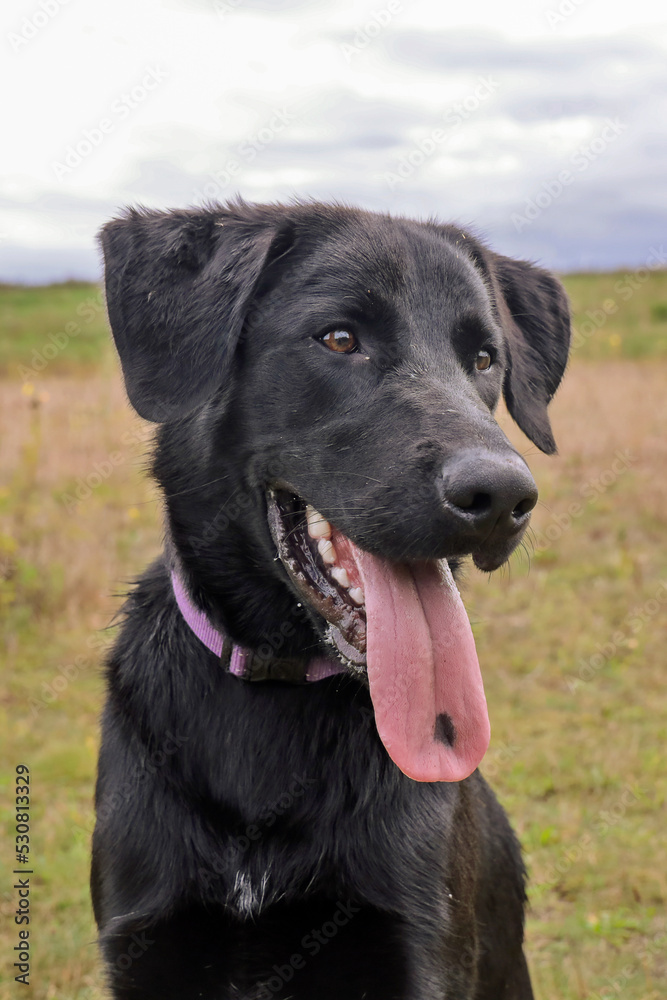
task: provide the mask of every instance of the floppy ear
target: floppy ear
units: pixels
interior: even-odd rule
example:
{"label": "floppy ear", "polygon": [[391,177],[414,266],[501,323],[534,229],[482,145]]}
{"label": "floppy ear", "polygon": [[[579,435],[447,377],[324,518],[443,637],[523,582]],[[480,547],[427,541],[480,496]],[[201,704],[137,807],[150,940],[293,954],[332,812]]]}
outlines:
{"label": "floppy ear", "polygon": [[131,209],[122,217],[111,221],[101,229],[100,240],[104,256],[106,296],[109,319],[122,367],[127,393],[134,408],[144,419],[159,422],[183,416],[204,401],[229,375],[231,360],[247,309],[266,262],[277,227],[242,215],[211,210],[159,212]]}
{"label": "floppy ear", "polygon": [[526,262],[487,252],[484,258],[493,280],[497,311],[505,336],[508,354],[508,360],[503,389],[504,397],[510,414],[527,436],[546,454],[555,454],[556,447],[547,413],[547,407],[560,383],[567,363],[570,341],[570,313],[568,299],[560,282],[550,273]]}

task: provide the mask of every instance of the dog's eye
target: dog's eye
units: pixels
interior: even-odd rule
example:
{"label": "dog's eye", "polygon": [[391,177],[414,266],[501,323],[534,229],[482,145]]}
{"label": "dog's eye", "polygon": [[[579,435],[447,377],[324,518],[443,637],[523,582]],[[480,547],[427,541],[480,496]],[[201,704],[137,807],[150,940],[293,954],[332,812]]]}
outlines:
{"label": "dog's eye", "polygon": [[322,343],[331,350],[338,353],[351,353],[356,350],[358,345],[355,336],[347,330],[338,329],[329,332],[324,336],[320,338]]}
{"label": "dog's eye", "polygon": [[486,371],[492,366],[492,359],[491,355],[488,351],[482,350],[477,353],[475,361],[475,366],[478,371]]}

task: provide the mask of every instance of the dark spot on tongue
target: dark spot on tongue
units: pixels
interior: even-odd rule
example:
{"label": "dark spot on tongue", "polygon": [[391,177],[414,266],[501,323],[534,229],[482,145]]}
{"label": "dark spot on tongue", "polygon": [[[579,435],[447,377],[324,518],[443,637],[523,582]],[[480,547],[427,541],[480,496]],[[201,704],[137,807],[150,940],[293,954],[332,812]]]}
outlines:
{"label": "dark spot on tongue", "polygon": [[437,715],[435,722],[434,734],[434,738],[447,746],[454,747],[456,740],[456,730],[453,721],[449,715],[443,712]]}

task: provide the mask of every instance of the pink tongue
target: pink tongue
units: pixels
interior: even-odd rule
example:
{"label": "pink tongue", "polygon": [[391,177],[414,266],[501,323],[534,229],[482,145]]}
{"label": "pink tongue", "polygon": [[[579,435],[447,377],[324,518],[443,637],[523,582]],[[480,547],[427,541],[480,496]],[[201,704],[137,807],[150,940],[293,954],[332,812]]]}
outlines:
{"label": "pink tongue", "polygon": [[333,541],[341,564],[350,566],[353,561],[364,587],[367,618],[367,663],[369,683],[378,732],[391,758],[406,775],[418,781],[458,781],[468,776],[480,763],[489,744],[490,728],[481,672],[468,616],[446,561],[408,566],[377,558],[357,548],[343,535]]}

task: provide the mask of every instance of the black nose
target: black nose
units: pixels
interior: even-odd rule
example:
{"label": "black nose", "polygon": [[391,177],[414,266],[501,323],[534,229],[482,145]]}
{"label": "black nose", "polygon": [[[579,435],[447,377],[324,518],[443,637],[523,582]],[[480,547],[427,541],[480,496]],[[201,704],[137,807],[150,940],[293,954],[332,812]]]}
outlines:
{"label": "black nose", "polygon": [[472,449],[447,462],[443,470],[443,499],[451,514],[455,514],[461,526],[481,540],[492,531],[512,535],[525,526],[538,498],[537,487],[530,472],[520,456],[512,452],[500,454],[484,449]]}

